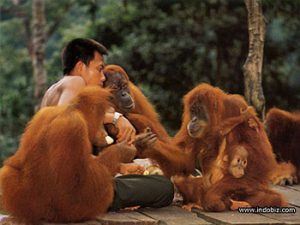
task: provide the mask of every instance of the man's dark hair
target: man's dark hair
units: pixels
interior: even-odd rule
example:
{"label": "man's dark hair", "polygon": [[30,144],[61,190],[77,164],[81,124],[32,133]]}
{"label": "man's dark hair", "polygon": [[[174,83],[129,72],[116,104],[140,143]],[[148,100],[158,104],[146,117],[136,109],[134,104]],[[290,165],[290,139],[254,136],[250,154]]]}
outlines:
{"label": "man's dark hair", "polygon": [[62,58],[63,70],[64,74],[69,74],[79,60],[80,61],[81,61],[87,65],[88,65],[90,61],[94,58],[94,53],[96,50],[99,54],[104,55],[108,54],[107,53],[107,49],[101,44],[95,41],[95,40],[83,38],[76,38],[69,42],[62,52]]}

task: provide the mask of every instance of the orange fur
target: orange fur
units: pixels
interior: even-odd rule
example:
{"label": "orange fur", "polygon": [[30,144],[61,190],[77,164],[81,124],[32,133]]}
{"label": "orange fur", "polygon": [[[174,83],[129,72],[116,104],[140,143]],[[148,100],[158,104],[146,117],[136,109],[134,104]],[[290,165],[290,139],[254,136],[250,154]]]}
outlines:
{"label": "orange fur", "polygon": [[287,166],[283,171],[280,164],[276,174],[274,174],[274,179],[278,179],[281,177],[295,177],[295,170],[294,166],[296,167],[298,180],[300,178],[300,153],[299,149],[300,131],[300,113],[298,112],[291,113],[277,108],[271,108],[268,112],[266,117],[265,124],[269,139],[273,147],[274,151],[278,157],[279,161],[288,162],[294,164]]}
{"label": "orange fur", "polygon": [[163,171],[166,176],[170,176],[177,173],[186,172],[192,172],[195,166],[194,163],[194,156],[188,153],[182,152],[171,140],[168,134],[160,122],[159,117],[157,113],[152,105],[137,86],[134,85],[129,79],[127,74],[124,69],[117,65],[109,65],[105,67],[105,74],[109,75],[115,73],[119,73],[123,75],[128,82],[130,93],[134,100],[135,104],[135,108],[130,113],[124,114],[127,118],[133,125],[136,129],[137,133],[141,133],[148,127],[150,127],[152,132],[156,134],[158,139],[152,148],[147,149],[143,149],[142,156],[151,158],[158,162]]}
{"label": "orange fur", "polygon": [[177,176],[172,177],[173,182],[177,188],[180,193],[182,194],[184,206],[190,203],[193,203],[193,206],[199,206],[201,209],[203,206],[203,195],[205,190],[205,186],[204,178],[202,177],[185,176],[181,176],[175,175]]}
{"label": "orange fur", "polygon": [[[180,146],[184,147],[186,151],[198,152],[200,157],[201,167],[204,177],[204,187],[207,187],[203,199],[203,206],[205,210],[212,211],[222,211],[230,208],[230,198],[237,200],[246,201],[253,206],[281,206],[286,205],[286,202],[280,194],[270,190],[268,183],[273,169],[276,165],[275,158],[263,127],[256,115],[252,112],[252,122],[251,127],[246,120],[233,126],[231,131],[226,135],[226,144],[225,151],[228,155],[232,150],[233,146],[240,145],[246,148],[249,154],[248,161],[244,176],[238,179],[235,178],[229,174],[224,174],[224,177],[216,179],[215,183],[209,184],[210,179],[205,177],[210,176],[214,172],[213,168],[219,153],[220,143],[220,136],[214,134],[226,120],[231,120],[238,117],[242,111],[246,110],[248,106],[244,99],[238,95],[228,95],[219,89],[206,84],[201,84],[188,93],[184,98],[184,109],[183,122],[180,130],[175,137],[176,143]],[[202,138],[190,138],[186,127],[191,119],[190,108],[194,102],[202,106],[206,109],[208,117],[207,125],[204,130]]]}
{"label": "orange fur", "polygon": [[[161,139],[167,140],[169,139],[169,135],[161,124],[160,121],[159,116],[155,110],[153,106],[138,87],[131,82],[127,74],[123,68],[117,65],[107,65],[105,68],[105,74],[119,73],[123,75],[125,77],[128,82],[129,90],[132,97],[135,103],[134,109],[129,113],[125,115],[130,119],[131,116],[132,120],[136,120],[137,126],[137,130],[141,132],[140,130],[144,130],[144,128],[145,124],[149,126],[153,132],[157,134]],[[138,117],[138,119],[134,119],[132,118]]]}
{"label": "orange fur", "polygon": [[6,160],[0,177],[1,189],[3,193],[3,208],[21,221],[34,223],[43,220],[54,222],[74,222],[92,219],[106,211],[112,202],[113,198],[113,176],[118,170],[120,162],[132,160],[134,153],[122,149],[116,145],[110,147],[105,150],[97,157],[92,156],[91,142],[95,137],[98,127],[102,124],[105,112],[109,106],[108,100],[110,92],[94,86],[83,89],[70,105],[65,106],[47,107],[40,110],[28,124],[23,135],[18,149],[15,155]]}

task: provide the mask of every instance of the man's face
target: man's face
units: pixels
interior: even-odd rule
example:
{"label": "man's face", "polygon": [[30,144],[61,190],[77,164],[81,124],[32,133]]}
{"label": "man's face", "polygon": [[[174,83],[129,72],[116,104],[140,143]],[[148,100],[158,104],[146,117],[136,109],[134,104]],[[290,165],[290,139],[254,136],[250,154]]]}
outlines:
{"label": "man's face", "polygon": [[101,55],[97,52],[95,52],[94,55],[94,59],[90,61],[91,62],[87,65],[83,64],[82,70],[81,73],[83,79],[85,80],[87,86],[88,85],[99,85],[102,87],[105,80],[105,77],[103,72],[104,68],[103,56]]}

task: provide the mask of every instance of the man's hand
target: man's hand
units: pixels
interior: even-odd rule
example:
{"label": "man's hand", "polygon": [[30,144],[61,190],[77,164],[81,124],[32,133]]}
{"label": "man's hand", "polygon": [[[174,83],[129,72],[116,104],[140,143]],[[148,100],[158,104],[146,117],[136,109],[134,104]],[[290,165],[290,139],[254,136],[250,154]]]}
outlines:
{"label": "man's hand", "polygon": [[135,137],[136,131],[134,127],[132,125],[126,118],[122,116],[117,120],[116,124],[115,124],[119,131],[117,137],[117,141],[119,142],[126,141],[130,146],[135,141]]}

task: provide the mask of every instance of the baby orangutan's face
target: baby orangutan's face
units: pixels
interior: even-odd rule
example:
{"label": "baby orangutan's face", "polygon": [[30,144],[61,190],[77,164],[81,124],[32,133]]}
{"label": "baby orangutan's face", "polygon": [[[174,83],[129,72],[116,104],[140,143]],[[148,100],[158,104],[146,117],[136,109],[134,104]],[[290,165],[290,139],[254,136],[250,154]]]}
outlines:
{"label": "baby orangutan's face", "polygon": [[242,146],[238,146],[233,149],[231,157],[229,157],[229,165],[228,170],[230,174],[236,178],[240,178],[244,176],[247,165],[248,151]]}

